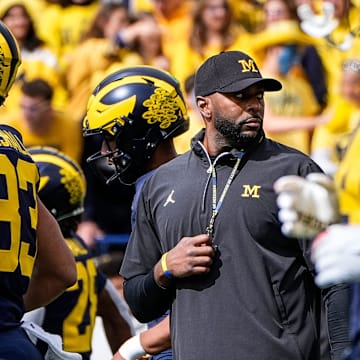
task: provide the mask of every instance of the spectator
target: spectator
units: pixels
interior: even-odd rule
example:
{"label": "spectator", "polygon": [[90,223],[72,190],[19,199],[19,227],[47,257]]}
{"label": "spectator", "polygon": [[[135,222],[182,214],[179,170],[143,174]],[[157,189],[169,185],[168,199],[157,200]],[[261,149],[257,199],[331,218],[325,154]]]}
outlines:
{"label": "spectator", "polygon": [[[252,50],[256,57],[261,59],[263,73],[280,79],[284,88],[278,93],[268,94],[266,98],[267,102],[266,116],[267,120],[263,127],[270,138],[289,146],[293,147],[309,155],[312,135],[314,128],[329,119],[325,117],[317,116],[322,110],[306,74],[306,69],[302,63],[303,56],[312,39],[301,32],[297,23],[292,20],[279,20],[257,35],[253,42]],[[278,0],[270,0],[269,2],[278,2]]]}
{"label": "spectator", "polygon": [[60,68],[63,76],[68,62],[67,56],[75,49],[76,49],[85,33],[88,31],[91,23],[94,19],[101,4],[101,0],[45,0],[46,6],[42,14],[41,21],[37,22],[39,33],[44,40],[56,54],[60,62]]}
{"label": "spectator", "polygon": [[[358,21],[360,14],[360,8],[356,1],[348,0],[328,0],[320,2],[323,6],[315,16],[320,16],[320,21],[311,21],[303,18],[301,22],[302,29],[318,40],[317,45],[318,50],[328,75],[328,100],[332,103],[338,96],[339,72],[338,70],[346,58],[358,56],[360,48],[360,38],[357,36],[358,32]],[[298,0],[299,5],[298,10],[302,3],[309,1]],[[324,21],[323,17],[325,9],[327,16]],[[314,5],[315,11],[320,9]]]}
{"label": "spectator", "polygon": [[192,9],[196,1],[190,0],[153,0],[153,6],[154,16],[161,29],[162,37],[162,47],[166,58],[170,60],[171,65],[180,53],[178,47],[186,35],[189,34],[192,22],[191,17]]}
{"label": "spectator", "polygon": [[20,131],[23,135],[24,142],[26,146],[45,145],[54,147],[62,151],[74,159],[79,162],[82,156],[83,142],[80,125],[72,119],[67,117],[64,113],[55,109],[52,103],[53,97],[53,89],[49,83],[42,79],[35,79],[28,82],[24,82],[21,88],[20,111],[15,111],[7,115],[6,119],[7,123]]}
{"label": "spectator", "polygon": [[311,156],[322,168],[329,176],[334,176],[342,159],[344,150],[348,141],[353,135],[360,124],[359,118],[360,116],[360,57],[349,57],[343,62],[340,72],[340,82],[338,88],[337,97],[328,105],[332,110],[332,116],[327,123],[315,129],[311,145]]}
{"label": "spectator", "polygon": [[89,29],[84,35],[81,42],[73,52],[69,56],[66,71],[66,82],[69,93],[68,113],[72,116],[80,123],[86,111],[86,105],[93,89],[98,82],[107,73],[109,67],[115,64],[119,67],[143,63],[141,57],[136,53],[127,49],[118,47],[115,42],[116,35],[120,30],[129,25],[129,16],[127,7],[122,4],[105,3],[100,6]]}
{"label": "spectator", "polygon": [[19,45],[22,57],[22,62],[18,72],[16,81],[11,92],[12,96],[2,111],[7,114],[18,109],[18,101],[21,95],[21,88],[23,81],[29,81],[39,77],[50,83],[54,90],[54,106],[60,108],[66,104],[67,98],[67,92],[62,83],[61,75],[57,56],[45,42],[39,37],[36,24],[36,15],[32,12],[28,1],[20,0],[5,0],[0,2],[0,19],[7,25],[14,35]]}
{"label": "spectator", "polygon": [[[295,4],[293,0],[288,1],[282,0],[266,0],[263,5],[264,13],[263,30],[257,32],[255,39],[255,44],[258,49],[265,47],[260,46],[265,37],[265,42],[272,38],[273,44],[276,34],[278,39],[282,37],[285,38],[295,34],[298,41],[292,42],[288,38],[288,44],[296,45],[295,50],[299,67],[301,71],[297,75],[302,75],[303,79],[310,85],[314,97],[317,102],[320,111],[326,107],[328,100],[328,73],[319,52],[316,41],[302,32],[299,24],[299,20],[297,16]],[[258,53],[253,53],[258,62],[262,64],[262,55]],[[283,58],[284,65],[286,66],[286,59]],[[286,34],[289,30],[290,34]]]}
{"label": "spectator", "polygon": [[196,2],[191,16],[192,22],[189,32],[183,34],[182,40],[178,42],[175,55],[171,61],[171,71],[180,81],[183,86],[185,79],[196,71],[197,67],[208,57],[224,50],[244,49],[248,49],[250,38],[248,33],[234,20],[232,9],[228,0],[200,0]]}
{"label": "spectator", "polygon": [[152,13],[147,12],[137,13],[137,14],[130,25],[119,31],[116,37],[117,44],[121,47],[126,47],[131,49],[138,53],[141,56],[143,64],[153,66],[168,71],[170,70],[170,60],[164,55],[162,41],[162,33],[158,23]]}

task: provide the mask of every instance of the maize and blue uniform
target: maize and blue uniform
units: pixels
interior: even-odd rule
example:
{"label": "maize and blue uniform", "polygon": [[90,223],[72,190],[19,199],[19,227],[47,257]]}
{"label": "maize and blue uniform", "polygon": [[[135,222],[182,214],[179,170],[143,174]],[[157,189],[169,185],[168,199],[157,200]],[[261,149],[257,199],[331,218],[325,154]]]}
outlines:
{"label": "maize and blue uniform", "polygon": [[[95,324],[97,310],[98,294],[104,289],[106,281],[106,277],[97,269],[91,253],[82,240],[75,233],[73,236],[66,239],[67,244],[71,250],[75,258],[77,268],[78,278],[77,282],[59,297],[45,307],[41,309],[40,316],[38,312],[36,318],[30,316],[26,318],[38,323],[47,332],[60,335],[63,341],[64,350],[81,354],[83,360],[90,360],[92,345],[92,336]],[[38,346],[43,351],[42,346],[39,342]]]}
{"label": "maize and blue uniform", "polygon": [[36,230],[38,218],[38,213],[36,197],[39,179],[39,174],[36,165],[22,143],[22,138],[19,132],[8,126],[0,125],[0,345],[0,358],[14,360],[27,358],[32,359],[42,359],[41,355],[20,326],[21,319],[25,311],[23,297],[28,288],[34,265],[37,247],[36,236]]}

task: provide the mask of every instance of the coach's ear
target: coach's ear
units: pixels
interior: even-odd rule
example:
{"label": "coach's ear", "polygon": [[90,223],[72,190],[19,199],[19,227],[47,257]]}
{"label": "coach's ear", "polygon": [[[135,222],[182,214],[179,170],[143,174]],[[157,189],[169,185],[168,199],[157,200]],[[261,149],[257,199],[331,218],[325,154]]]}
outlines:
{"label": "coach's ear", "polygon": [[210,99],[208,97],[198,96],[197,95],[196,100],[199,111],[201,115],[204,120],[209,120],[211,117],[210,103]]}

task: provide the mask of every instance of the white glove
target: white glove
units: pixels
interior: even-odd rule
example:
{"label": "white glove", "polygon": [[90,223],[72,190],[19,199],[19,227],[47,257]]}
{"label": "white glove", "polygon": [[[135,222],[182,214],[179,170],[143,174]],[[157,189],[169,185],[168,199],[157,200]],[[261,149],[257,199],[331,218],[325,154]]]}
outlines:
{"label": "white glove", "polygon": [[339,216],[338,201],[332,180],[327,175],[320,173],[311,173],[305,178],[294,175],[284,176],[278,179],[274,184],[274,191],[278,194],[277,203],[279,207],[279,220],[283,223],[281,229],[285,236],[312,239],[329,225],[339,221]]}
{"label": "white glove", "polygon": [[312,37],[319,38],[324,37],[328,35],[333,32],[340,22],[334,18],[335,9],[333,4],[329,2],[325,1],[322,7],[323,15],[317,15],[312,11],[311,6],[307,4],[303,4],[297,7],[297,13],[301,21],[300,26],[303,31],[307,34]]}
{"label": "white glove", "polygon": [[322,288],[341,283],[348,283],[360,281],[360,226],[338,224],[331,226],[314,240],[311,251],[311,258],[314,263],[317,274],[315,280],[316,284]]}

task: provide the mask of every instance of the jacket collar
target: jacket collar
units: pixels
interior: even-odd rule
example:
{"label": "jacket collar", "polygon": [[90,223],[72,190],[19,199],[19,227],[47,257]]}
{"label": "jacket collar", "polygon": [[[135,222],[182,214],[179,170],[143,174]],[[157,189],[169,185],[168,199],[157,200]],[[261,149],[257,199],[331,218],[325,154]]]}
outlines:
{"label": "jacket collar", "polygon": [[[228,151],[218,155],[217,158],[221,157],[224,158],[230,158],[235,159],[244,154],[247,155],[256,149],[265,138],[265,134],[263,130],[261,130],[252,143],[245,149],[240,149],[234,148]],[[205,129],[203,129],[193,137],[191,141],[191,145],[192,149],[196,155],[202,158],[204,157],[209,158],[209,156],[206,150],[202,144],[205,134]]]}

